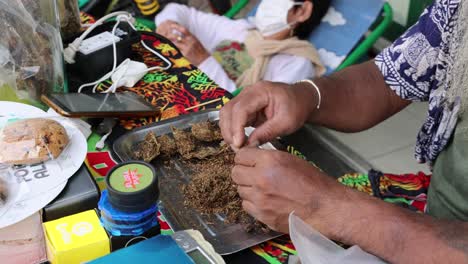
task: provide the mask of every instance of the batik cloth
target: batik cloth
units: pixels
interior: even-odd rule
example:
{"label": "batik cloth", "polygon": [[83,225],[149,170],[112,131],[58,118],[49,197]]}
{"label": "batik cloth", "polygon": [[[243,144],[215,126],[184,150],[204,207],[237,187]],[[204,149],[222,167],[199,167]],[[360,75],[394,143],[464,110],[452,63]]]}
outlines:
{"label": "batik cloth", "polygon": [[375,59],[376,64],[382,73],[387,84],[403,99],[414,101],[429,101],[428,115],[418,135],[415,150],[415,157],[421,163],[427,163],[432,166],[440,152],[445,148],[454,131],[460,111],[460,98],[450,98],[450,89],[458,89],[451,85],[454,77],[452,75],[458,51],[457,43],[464,31],[457,25],[461,0],[437,0],[425,10],[416,24],[409,29],[389,47],[383,50]]}
{"label": "batik cloth", "polygon": [[339,182],[349,187],[370,195],[374,196],[387,202],[394,203],[421,213],[425,211],[427,200],[427,193],[432,175],[427,175],[422,172],[415,174],[402,174],[400,175],[384,173],[372,169],[368,174],[363,174],[357,173],[344,175],[338,179]]}
{"label": "batik cloth", "polygon": [[[161,71],[152,71],[148,73],[132,88],[119,88],[116,92],[125,91],[133,92],[143,97],[150,103],[160,109],[160,114],[153,117],[122,119],[120,123],[124,128],[128,130],[162,120],[186,114],[190,112],[196,112],[210,108],[219,108],[232,97],[229,92],[221,88],[203,72],[189,62],[173,44],[161,37],[153,33],[146,32],[141,32],[143,41],[147,45],[167,58],[171,61],[172,67],[167,70]],[[144,62],[148,67],[161,66],[165,66],[165,62],[144,47],[141,43],[137,43],[131,46],[138,58],[133,59]],[[97,90],[100,91],[106,91],[113,83],[109,80],[100,85]],[[185,110],[187,109],[216,99],[220,100],[211,104],[198,107],[190,110]]]}

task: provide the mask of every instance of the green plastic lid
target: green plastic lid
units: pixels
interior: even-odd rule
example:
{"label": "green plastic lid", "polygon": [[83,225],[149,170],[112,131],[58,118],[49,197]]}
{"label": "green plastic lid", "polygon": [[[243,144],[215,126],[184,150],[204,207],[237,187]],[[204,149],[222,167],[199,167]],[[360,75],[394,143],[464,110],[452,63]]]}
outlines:
{"label": "green plastic lid", "polygon": [[109,172],[106,178],[106,182],[109,195],[109,201],[115,208],[129,212],[135,212],[144,210],[153,205],[157,201],[159,194],[158,179],[154,168],[152,165],[145,162],[137,161],[130,161],[117,165],[111,170]]}

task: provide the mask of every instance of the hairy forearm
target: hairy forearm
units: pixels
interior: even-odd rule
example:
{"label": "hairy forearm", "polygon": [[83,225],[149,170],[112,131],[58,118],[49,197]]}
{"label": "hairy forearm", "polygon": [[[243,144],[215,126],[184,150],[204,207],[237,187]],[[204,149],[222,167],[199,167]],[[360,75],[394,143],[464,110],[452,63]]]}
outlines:
{"label": "hairy forearm", "polygon": [[330,76],[320,78],[314,81],[321,90],[322,97],[322,101],[320,109],[311,113],[309,120],[310,122],[334,129],[345,132],[358,132],[369,128],[381,122],[407,106],[410,102],[402,99],[395,94],[386,84],[381,73],[375,65],[373,60],[365,63],[347,68]]}
{"label": "hairy forearm", "polygon": [[332,238],[350,245],[358,245],[366,251],[382,258],[391,263],[468,263],[468,224],[464,222],[442,220],[438,220],[426,215],[418,214],[352,190],[346,190],[346,200],[334,207],[336,214],[333,220],[326,223],[333,228],[326,232]]}

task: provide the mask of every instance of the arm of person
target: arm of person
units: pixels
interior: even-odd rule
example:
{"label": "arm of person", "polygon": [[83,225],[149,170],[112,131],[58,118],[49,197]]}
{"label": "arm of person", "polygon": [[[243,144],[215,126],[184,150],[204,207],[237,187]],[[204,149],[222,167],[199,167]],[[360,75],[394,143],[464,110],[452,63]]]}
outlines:
{"label": "arm of person", "polygon": [[[404,100],[389,88],[372,60],[362,64],[350,67],[329,77],[317,78],[315,82],[319,88],[321,96],[320,109],[317,109],[319,98],[317,91],[308,83],[304,82],[291,85],[279,83],[261,82],[246,88],[235,98],[222,109],[220,119],[220,127],[226,142],[237,149],[245,144],[252,145],[266,142],[280,136],[291,134],[308,122],[314,123],[338,130],[349,132],[354,132],[367,129],[391,116],[411,103],[410,101]],[[257,128],[246,141],[243,130],[247,126],[254,126]]]}
{"label": "arm of person", "polygon": [[[337,73],[314,80],[320,90],[321,98],[320,109],[313,109],[308,118],[308,121],[317,124],[330,128],[345,132],[357,132],[365,130],[383,121],[403,109],[411,103],[411,101],[403,99],[390,89],[386,83],[381,73],[373,61],[369,61],[362,64],[347,68]],[[309,83],[302,83],[301,85],[314,89]],[[317,100],[317,94],[313,94],[310,98]]]}
{"label": "arm of person", "polygon": [[358,245],[364,250],[392,263],[468,263],[468,223],[458,221],[438,220],[427,215],[419,214],[383,201],[340,184],[334,178],[327,175],[304,160],[285,152],[245,147],[236,152],[235,163],[231,177],[238,186],[238,192],[243,201],[242,206],[248,213],[274,230],[289,233],[288,215],[293,212],[313,228],[330,239],[350,245]]}
{"label": "arm of person", "polygon": [[[278,136],[290,134],[308,122],[319,124],[334,129],[346,132],[357,132],[367,129],[400,111],[413,101],[424,101],[428,100],[432,88],[437,87],[435,77],[438,65],[436,60],[429,60],[429,64],[413,65],[406,61],[405,51],[412,42],[422,41],[424,45],[431,48],[434,57],[440,49],[440,40],[441,32],[435,27],[430,15],[435,12],[446,13],[445,2],[437,1],[423,13],[419,21],[389,47],[384,50],[375,60],[347,68],[328,77],[319,78],[314,80],[320,91],[320,95],[311,84],[306,82],[292,85],[262,82],[243,90],[242,93],[224,107],[221,112],[220,126],[226,143],[238,148],[245,144],[252,144],[264,142],[271,140]],[[253,126],[257,128],[247,141],[242,134],[244,126]],[[446,16],[443,23],[449,23],[450,16]],[[317,108],[320,100],[320,109]],[[424,53],[417,56],[425,56]]]}
{"label": "arm of person", "polygon": [[214,81],[222,88],[232,93],[233,92],[237,89],[237,87],[234,81],[229,78],[229,77],[220,64],[216,60],[213,56],[210,56],[206,59],[197,67],[204,72]]}
{"label": "arm of person", "polygon": [[245,20],[232,20],[226,17],[214,14],[206,13],[185,5],[170,3],[164,9],[161,13],[156,16],[155,21],[157,26],[166,21],[173,21],[184,27],[195,36],[208,51],[212,52],[219,43],[224,40],[232,40],[242,42],[246,38],[247,30],[251,25]]}
{"label": "arm of person", "polygon": [[[358,245],[365,250],[392,263],[468,263],[468,223],[459,221],[439,220],[427,215],[415,213],[408,210],[342,186],[337,186],[344,194],[340,200],[328,205],[328,209],[324,209],[319,217],[310,217],[305,221],[313,227],[323,228],[323,232],[333,239],[351,245]],[[331,192],[327,195],[337,195],[337,192]],[[330,177],[324,175],[320,177]]]}

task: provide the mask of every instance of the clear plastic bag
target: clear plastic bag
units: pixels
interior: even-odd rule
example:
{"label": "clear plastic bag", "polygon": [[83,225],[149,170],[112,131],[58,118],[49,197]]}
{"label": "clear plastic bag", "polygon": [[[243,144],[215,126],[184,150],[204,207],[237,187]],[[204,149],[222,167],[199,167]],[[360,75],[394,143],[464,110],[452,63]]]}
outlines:
{"label": "clear plastic bag", "polygon": [[81,28],[80,12],[78,5],[78,1],[74,0],[57,0],[60,17],[60,24],[62,36],[64,40],[68,40],[69,38],[74,36],[80,32]]}
{"label": "clear plastic bag", "polygon": [[70,142],[70,138],[65,127],[55,120],[45,118],[9,119],[3,118],[4,125],[0,124],[0,149],[3,149],[0,153],[0,164],[17,165],[27,165],[36,164],[50,160],[57,159]]}
{"label": "clear plastic bag", "polygon": [[0,100],[4,100],[39,103],[41,94],[64,91],[64,79],[62,54],[63,50],[60,34],[55,0],[0,0]]}
{"label": "clear plastic bag", "polygon": [[14,174],[11,166],[4,164],[0,164],[0,219],[7,212],[9,208],[19,201],[29,192],[29,188],[25,182],[21,179],[17,178]]}
{"label": "clear plastic bag", "polygon": [[385,262],[378,258],[364,251],[358,246],[354,246],[348,249],[345,249],[336,244],[305,223],[292,212],[289,217],[289,222],[290,234],[292,241],[295,246],[302,264],[307,264],[311,263],[318,264],[384,264]]}

